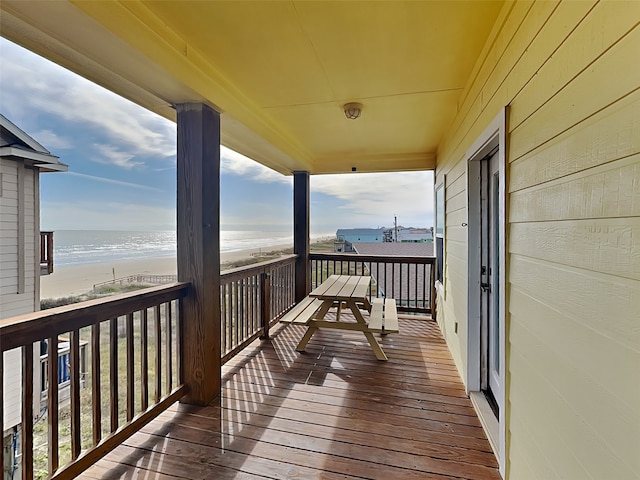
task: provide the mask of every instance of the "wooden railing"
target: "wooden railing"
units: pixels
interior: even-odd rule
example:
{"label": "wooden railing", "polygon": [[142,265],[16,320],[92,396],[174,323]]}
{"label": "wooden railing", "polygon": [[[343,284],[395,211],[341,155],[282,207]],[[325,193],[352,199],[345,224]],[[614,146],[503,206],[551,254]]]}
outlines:
{"label": "wooden railing", "polygon": [[112,285],[126,285],[130,284],[147,285],[160,285],[177,282],[177,274],[167,274],[163,275],[153,274],[134,274],[94,284],[93,285],[94,290],[101,287]]}
{"label": "wooden railing", "polygon": [[429,314],[435,310],[435,257],[366,255],[335,253],[310,253],[310,273],[311,289],[322,283],[330,274],[370,275],[373,279],[369,297],[380,297],[395,298],[398,311]]}
{"label": "wooden railing", "polygon": [[53,257],[54,259],[53,250],[53,231],[40,231],[40,265],[41,275],[47,275],[53,273]]}
{"label": "wooden railing", "polygon": [[[6,399],[3,384],[9,385],[7,395],[14,379],[20,383],[22,412],[21,452],[22,478],[32,479],[35,467],[40,475],[55,478],[72,478],[102,457],[184,395],[185,391],[180,375],[181,364],[180,345],[181,322],[178,316],[178,303],[187,293],[189,285],[176,283],[19,316],[0,321],[0,398]],[[65,430],[60,423],[61,413],[56,380],[59,376],[58,343],[61,336],[70,343],[69,368],[70,399],[68,409],[71,431],[63,437]],[[34,362],[46,348],[48,358],[46,376],[49,380],[46,411],[39,411],[40,392],[33,392],[42,382],[34,382],[34,374],[39,375],[40,369],[34,369]],[[47,427],[36,425],[42,437],[35,446],[44,445],[46,452],[37,456],[47,464],[34,466],[34,419],[45,422]],[[86,378],[81,383],[80,358],[80,343],[88,341],[90,361]],[[20,348],[21,378],[16,364],[3,364],[4,352],[15,352]],[[0,448],[0,465],[5,465],[4,448]],[[0,408],[0,425],[2,425],[4,408]],[[59,446],[71,444],[67,459],[67,450]]]}
{"label": "wooden railing", "polygon": [[295,303],[294,292],[294,273],[295,255],[289,255],[282,258],[222,272],[221,277],[221,341],[222,363],[226,362],[257,338],[268,338],[270,326]]}

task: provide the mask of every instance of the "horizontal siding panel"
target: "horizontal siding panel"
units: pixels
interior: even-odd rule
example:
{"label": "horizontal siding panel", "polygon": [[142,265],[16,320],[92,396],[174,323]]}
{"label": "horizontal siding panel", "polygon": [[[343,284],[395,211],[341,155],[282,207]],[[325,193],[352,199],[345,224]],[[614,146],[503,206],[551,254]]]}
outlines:
{"label": "horizontal siding panel", "polygon": [[[588,67],[589,84],[610,87],[602,90],[612,90],[612,83],[624,83],[622,71],[608,70],[607,78],[603,83],[594,82],[593,76],[609,62],[618,62],[610,57],[619,57],[618,47],[627,51],[629,56],[638,46],[637,39],[631,38],[622,39],[626,33],[633,29],[640,17],[640,3],[636,2],[625,3],[623,7],[618,2],[599,2],[554,52],[550,49],[559,44],[557,37],[554,43],[547,43],[543,35],[536,44],[536,50],[548,52],[550,56],[538,70],[529,72],[528,76],[530,80],[522,91],[514,97],[514,106],[510,115],[510,124],[515,128],[556,95],[565,95],[561,91],[582,77],[575,77]],[[582,96],[582,103],[589,104],[591,99],[596,100],[600,95]],[[555,23],[564,31],[571,28],[571,24]],[[616,71],[616,82],[608,82],[612,71]],[[581,12],[566,12],[574,15],[574,19],[582,16],[586,11]],[[554,99],[553,104],[563,103],[560,99]],[[588,115],[578,115],[581,120]],[[632,83],[632,86],[626,93],[634,88]],[[565,20],[558,16],[559,21]]]}
{"label": "horizontal siding panel", "polygon": [[[2,280],[2,282],[0,285],[0,296],[3,298],[11,298],[12,295],[17,295],[18,289],[17,280],[7,281]],[[5,312],[10,310],[12,308],[10,303],[3,303],[0,307],[0,315],[5,317]],[[22,306],[23,304],[19,302],[19,305]],[[12,316],[15,314],[7,315],[8,316]]]}
{"label": "horizontal siding panel", "polygon": [[640,184],[637,180],[640,176],[640,154],[614,162],[611,162],[561,179],[514,193],[510,195],[511,203],[509,222],[546,221],[568,219],[566,220],[614,217],[630,217],[640,215]]}
{"label": "horizontal siding panel", "polygon": [[[513,287],[510,298],[510,306],[517,315],[524,328],[533,334],[559,357],[558,362],[572,369],[583,385],[597,388],[602,394],[614,397],[602,404],[612,405],[617,404],[621,417],[616,421],[629,424],[628,426],[612,424],[613,420],[607,416],[609,412],[602,412],[598,418],[594,418],[592,423],[606,422],[597,429],[608,432],[611,437],[619,436],[620,440],[611,439],[612,443],[635,437],[627,430],[635,425],[640,427],[640,411],[636,408],[640,403],[640,383],[628,381],[636,376],[640,368],[640,352],[627,348],[545,304],[545,299],[526,295]],[[557,385],[560,391],[570,391],[575,390],[568,385]],[[622,435],[625,430],[631,435]]]}
{"label": "horizontal siding panel", "polygon": [[[17,241],[14,238],[5,240],[0,238],[0,257],[2,257],[13,255],[17,255],[18,249]],[[6,258],[1,258],[0,263],[4,261]]]}
{"label": "horizontal siding panel", "polygon": [[459,112],[446,135],[444,144],[447,148],[442,151],[438,158],[438,167],[447,172],[463,158],[466,148],[465,143],[472,143],[474,136],[478,134],[485,128],[480,126],[477,121],[482,112],[482,93],[485,89],[488,78],[496,67],[498,61],[502,59],[505,51],[511,43],[518,30],[522,25],[529,11],[533,6],[535,2],[524,1],[512,3],[507,2],[503,8],[508,10],[508,20],[501,25],[494,38],[487,40],[494,43],[489,50],[476,76],[471,78],[460,98]]}
{"label": "horizontal siding panel", "polygon": [[[539,67],[550,57],[556,45],[562,43],[570,31],[569,26],[562,22],[563,14],[569,15],[573,18],[584,15],[592,6],[592,2],[574,2],[573,6],[568,7],[563,3],[555,1],[535,2],[509,44],[502,57],[483,88],[481,94],[483,110],[496,101],[503,103],[500,99],[509,93],[513,94],[518,92],[531,78]],[[540,47],[533,49],[528,48],[534,42]]]}
{"label": "horizontal siding panel", "polygon": [[560,478],[555,470],[554,470],[540,445],[537,444],[535,436],[527,429],[527,425],[521,421],[521,416],[514,416],[510,421],[510,425],[509,429],[512,436],[518,438],[518,442],[512,442],[510,448],[510,455],[514,458],[518,458],[518,462],[514,462],[509,466],[510,478],[517,479],[539,480],[554,479]]}
{"label": "horizontal siding panel", "polygon": [[466,209],[446,213],[446,221],[447,225],[455,225],[460,226],[464,223],[467,223],[467,213]]}
{"label": "horizontal siding panel", "polygon": [[0,293],[0,318],[9,318],[15,316],[35,312],[34,303],[34,297],[33,292],[28,292],[21,294],[6,294]]}
{"label": "horizontal siding panel", "polygon": [[466,262],[467,258],[467,247],[466,243],[455,242],[451,241],[452,242],[447,242],[447,252],[446,250],[447,257],[454,257],[463,261]]}
{"label": "horizontal siding panel", "polygon": [[17,210],[18,202],[17,195],[12,197],[7,195],[7,191],[3,189],[3,195],[0,199],[0,208],[2,208],[8,211],[12,208]]}
{"label": "horizontal siding panel", "polygon": [[640,281],[640,217],[634,218],[609,219],[511,224],[509,233],[511,253],[565,265],[609,274]]}
{"label": "horizontal siding panel", "polygon": [[[553,100],[542,105],[522,124],[511,131],[510,159],[515,159],[529,152],[602,109],[640,88],[640,70],[636,67],[637,47],[640,43],[640,28],[636,28],[617,44],[603,54],[601,58],[558,93]],[[519,115],[520,102],[513,102],[510,111],[510,125],[518,124],[513,117]],[[612,72],[616,72],[616,82],[610,81]],[[528,98],[528,91],[524,89],[521,98]],[[527,122],[533,122],[533,126],[525,127]],[[592,94],[597,89],[598,95]]]}
{"label": "horizontal siding panel", "polygon": [[[461,155],[460,161],[455,164],[452,169],[447,172],[446,182],[447,182],[446,188],[447,190],[453,187],[457,182],[461,182],[462,187],[459,188],[465,188],[464,185],[466,185],[466,166]],[[454,188],[453,191],[456,192],[459,190]]]}
{"label": "horizontal siding panel", "polygon": [[544,299],[544,303],[550,308],[566,315],[575,321],[635,351],[640,351],[640,326],[637,315],[640,310],[640,284],[636,281],[588,271],[565,267],[539,260],[534,260],[511,254],[510,277],[512,287],[534,298]]}
{"label": "horizontal siding panel", "polygon": [[452,212],[462,210],[466,211],[467,205],[467,200],[466,189],[458,192],[453,196],[446,200],[446,210]]}
{"label": "horizontal siding panel", "polygon": [[510,165],[509,190],[513,192],[629,156],[640,152],[640,91],[635,92],[567,131],[552,141],[515,161]]}
{"label": "horizontal siding panel", "polygon": [[[512,352],[510,366],[512,381],[517,382],[513,389],[512,414],[527,418],[535,418],[536,422],[527,422],[537,438],[545,438],[545,450],[552,464],[558,471],[558,478],[590,478],[597,479],[610,478],[631,479],[640,468],[640,459],[633,441],[628,440],[638,437],[633,413],[622,407],[596,384],[590,383],[581,374],[581,370],[568,364],[530,330],[526,328],[528,319],[513,315],[510,330],[510,339],[519,345],[518,350]],[[635,463],[627,464],[623,459],[631,460]],[[526,384],[516,384],[526,378]],[[545,435],[545,431],[555,434]]]}
{"label": "horizontal siding panel", "polygon": [[2,269],[0,272],[0,285],[3,287],[10,285],[17,286],[18,270],[17,263],[13,265],[2,265]]}
{"label": "horizontal siding panel", "polygon": [[0,213],[3,217],[3,219],[5,215],[12,216],[16,216],[18,215],[18,211],[17,202],[13,205],[6,204],[3,202],[0,206]]}
{"label": "horizontal siding panel", "polygon": [[[606,478],[619,478],[611,476],[599,477],[589,472],[579,457],[574,457],[573,450],[594,452],[601,446],[598,441],[580,420],[580,419],[541,375],[534,365],[529,364],[531,352],[527,350],[528,357],[524,358],[518,354],[513,354],[510,361],[513,386],[511,409],[513,416],[519,419],[528,419],[520,429],[512,430],[511,434],[518,439],[518,443],[534,438],[535,448],[530,451],[522,452],[534,471],[534,479],[544,480],[549,479],[581,479],[598,480]],[[518,327],[514,327],[514,338],[519,342],[523,339]],[[605,452],[597,452],[597,458],[603,457]],[[615,462],[608,458],[607,465]]]}
{"label": "horizontal siding panel", "polygon": [[452,225],[446,227],[446,238],[448,242],[449,240],[458,242],[463,243],[466,245],[468,232],[467,233],[467,228],[460,225]]}

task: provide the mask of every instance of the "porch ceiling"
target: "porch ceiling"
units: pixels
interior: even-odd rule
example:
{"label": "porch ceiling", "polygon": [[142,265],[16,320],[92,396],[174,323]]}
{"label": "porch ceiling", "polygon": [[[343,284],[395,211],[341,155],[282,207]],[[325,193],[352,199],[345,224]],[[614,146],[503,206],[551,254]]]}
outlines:
{"label": "porch ceiling", "polygon": [[[175,120],[174,103],[205,102],[222,112],[223,144],[285,174],[304,169],[316,174],[346,172],[356,167],[358,171],[396,171],[434,168],[437,146],[456,112],[458,100],[502,6],[503,1],[339,2],[292,1],[252,2],[154,1],[132,2],[63,2],[3,0],[0,9],[0,27],[2,35],[169,119]],[[353,101],[364,104],[362,118],[347,121],[341,105]]]}

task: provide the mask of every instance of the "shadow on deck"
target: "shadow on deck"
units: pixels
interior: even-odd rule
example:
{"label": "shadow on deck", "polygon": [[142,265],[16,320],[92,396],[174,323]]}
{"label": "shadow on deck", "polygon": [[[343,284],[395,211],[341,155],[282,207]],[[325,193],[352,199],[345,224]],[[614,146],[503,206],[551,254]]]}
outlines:
{"label": "shadow on deck", "polygon": [[389,358],[388,362],[377,362],[363,335],[358,332],[323,330],[316,333],[302,355],[294,349],[305,328],[293,326],[275,328],[270,342],[256,342],[224,367],[222,397],[205,408],[176,404],[85,473],[83,478],[176,478],[237,479],[260,478],[330,479],[345,478],[396,479],[499,479],[496,460],[464,389],[445,343],[435,323],[423,317],[400,317],[400,333],[387,335],[380,342]]}

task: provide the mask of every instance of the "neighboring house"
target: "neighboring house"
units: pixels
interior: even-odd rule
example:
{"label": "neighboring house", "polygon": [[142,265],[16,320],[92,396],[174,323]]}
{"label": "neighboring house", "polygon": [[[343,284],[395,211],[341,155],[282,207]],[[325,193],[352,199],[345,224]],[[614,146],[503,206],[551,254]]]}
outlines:
{"label": "neighboring house", "polygon": [[[0,114],[0,319],[33,312],[39,310],[40,294],[40,275],[51,273],[53,267],[52,258],[52,232],[41,235],[39,207],[39,172],[67,171],[67,167],[46,149],[5,117]],[[13,470],[15,455],[14,440],[20,431],[21,417],[21,400],[22,366],[20,350],[7,351],[4,356],[4,371],[10,374],[4,376],[2,407],[3,413],[2,437],[5,443],[5,468],[9,471]],[[40,352],[36,343],[34,350],[34,392],[40,392]],[[40,412],[40,395],[34,395],[34,413]]]}
{"label": "neighboring house", "polygon": [[336,238],[334,246],[334,252],[353,252],[352,244],[355,242],[383,242],[385,229],[381,228],[374,229],[372,228],[363,228],[359,229],[338,229],[336,233]]}
{"label": "neighboring house", "polygon": [[432,242],[433,238],[431,230],[426,228],[411,228],[399,227],[397,234],[397,242],[402,243],[421,243]]}

